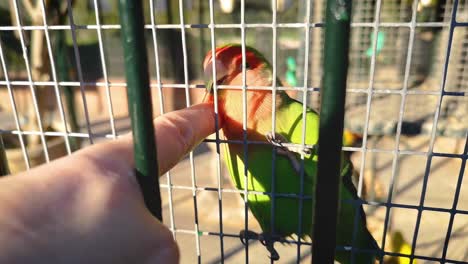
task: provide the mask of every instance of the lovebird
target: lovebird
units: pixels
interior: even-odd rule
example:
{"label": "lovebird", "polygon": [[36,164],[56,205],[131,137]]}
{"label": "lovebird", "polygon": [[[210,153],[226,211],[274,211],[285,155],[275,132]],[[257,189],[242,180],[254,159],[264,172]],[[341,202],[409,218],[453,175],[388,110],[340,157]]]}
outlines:
{"label": "lovebird", "polygon": [[[247,111],[246,116],[247,121],[246,130],[247,140],[257,144],[228,143],[224,145],[226,156],[225,160],[233,185],[238,189],[243,191],[245,187],[245,167],[247,163],[247,190],[256,192],[247,194],[249,208],[262,229],[261,235],[248,230],[240,231],[240,240],[245,244],[248,239],[258,239],[269,251],[271,260],[279,260],[279,255],[274,247],[275,242],[284,243],[286,238],[295,235],[302,237],[310,236],[312,240],[313,212],[312,200],[315,188],[318,156],[314,148],[302,146],[303,104],[289,97],[283,90],[276,90],[275,102],[276,124],[273,134],[272,123],[273,96],[271,89],[262,89],[248,88],[246,92]],[[353,202],[359,199],[356,190],[351,181],[352,165],[349,160],[343,160],[341,167],[342,184],[340,194],[341,201],[337,229],[337,245],[349,247],[353,246],[355,250],[355,263],[373,263],[380,249],[367,228],[365,215],[361,205]],[[212,64],[216,66],[216,84],[242,86],[242,46],[237,44],[230,44],[216,48],[214,59],[210,50],[203,61],[207,92],[204,101],[214,101]],[[222,132],[226,139],[240,142],[244,141],[243,116],[243,89],[229,88],[217,90],[218,111]],[[245,73],[247,86],[271,86],[274,78],[272,66],[261,53],[252,47],[245,46]],[[309,146],[318,144],[319,115],[311,109],[306,109],[306,127],[305,144]],[[337,250],[334,258],[341,263],[351,263],[351,251]],[[353,234],[355,219],[357,219],[357,232],[356,239],[353,244]],[[299,219],[300,209],[302,207],[302,219]],[[281,82],[277,78],[276,84],[281,87]],[[277,158],[272,159],[274,150]],[[243,155],[246,146],[247,157]],[[272,207],[274,203],[274,212],[272,217]],[[303,192],[301,201],[301,183]],[[272,187],[273,177],[276,181]]]}

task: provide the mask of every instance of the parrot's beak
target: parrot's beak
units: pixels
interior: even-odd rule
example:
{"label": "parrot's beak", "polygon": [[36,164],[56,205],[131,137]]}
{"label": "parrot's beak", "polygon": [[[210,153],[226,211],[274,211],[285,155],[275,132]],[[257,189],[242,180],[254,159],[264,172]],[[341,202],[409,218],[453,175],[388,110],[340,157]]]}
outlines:
{"label": "parrot's beak", "polygon": [[[212,60],[210,56],[209,58],[205,59],[204,64],[203,62],[204,70],[204,74],[206,93],[208,94],[212,93],[214,84],[213,81],[213,69]],[[218,85],[222,83],[222,81],[226,79],[227,75],[227,67],[225,67],[223,63],[219,60],[215,60],[216,62],[215,66],[216,68],[216,82]]]}
{"label": "parrot's beak", "polygon": [[210,79],[212,78],[208,79],[205,81],[205,85],[206,93],[208,94],[212,93],[213,89],[213,84],[214,86],[212,79]]}
{"label": "parrot's beak", "polygon": [[204,96],[202,100],[202,102],[205,102],[208,96],[213,90],[213,83],[211,79],[211,78],[205,82],[205,86],[206,90]]}

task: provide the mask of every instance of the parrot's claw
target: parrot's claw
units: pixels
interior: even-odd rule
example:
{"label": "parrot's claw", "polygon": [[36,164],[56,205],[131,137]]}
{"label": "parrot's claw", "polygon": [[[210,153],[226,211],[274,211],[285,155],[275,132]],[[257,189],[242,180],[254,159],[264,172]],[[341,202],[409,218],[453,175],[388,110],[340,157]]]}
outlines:
{"label": "parrot's claw", "polygon": [[272,244],[271,247],[267,245],[267,249],[270,253],[270,259],[274,261],[278,261],[280,258],[279,254],[278,253],[274,248]]}
{"label": "parrot's claw", "polygon": [[276,241],[272,235],[266,234],[263,233],[259,234],[255,232],[247,230],[241,230],[239,235],[242,244],[245,245],[247,241],[251,239],[255,240],[259,240],[261,244],[265,246],[266,248],[270,253],[270,258],[275,261],[279,260],[280,258],[279,254],[278,253],[274,248],[274,244]]}
{"label": "parrot's claw", "polygon": [[274,261],[276,261],[280,259],[280,257],[278,253],[275,249],[274,247],[274,243],[277,241],[273,236],[266,234],[261,234],[260,237],[261,237],[260,241],[266,248],[270,253],[270,259]]}
{"label": "parrot's claw", "polygon": [[255,232],[247,230],[241,230],[239,234],[241,242],[244,245],[246,245],[246,242],[251,239],[259,240],[260,239],[260,235]]}
{"label": "parrot's claw", "polygon": [[265,136],[268,142],[273,145],[279,148],[277,152],[282,155],[286,155],[291,152],[294,153],[306,155],[310,155],[312,152],[312,148],[304,146],[305,147],[299,146],[285,146],[284,143],[290,143],[284,136],[278,133],[268,132]]}

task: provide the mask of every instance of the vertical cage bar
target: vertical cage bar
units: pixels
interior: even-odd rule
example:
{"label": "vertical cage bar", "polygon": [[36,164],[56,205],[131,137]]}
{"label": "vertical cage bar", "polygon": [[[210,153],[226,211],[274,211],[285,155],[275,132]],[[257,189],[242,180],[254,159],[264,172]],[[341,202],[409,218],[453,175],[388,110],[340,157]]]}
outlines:
{"label": "vertical cage bar", "polygon": [[174,240],[176,239],[176,233],[175,218],[174,214],[173,197],[173,188],[171,171],[168,171],[166,174],[167,191],[167,195],[169,210],[169,217],[170,229],[172,233]]}
{"label": "vertical cage bar", "polygon": [[[221,162],[220,147],[219,124],[219,117],[218,94],[218,89],[216,80],[217,80],[216,64],[212,62],[212,69],[213,89],[214,102],[215,122],[215,130],[216,152],[216,166],[217,184],[219,216],[220,247],[220,260],[221,264],[224,263],[224,235],[223,231],[222,214],[222,186],[223,184],[221,172]],[[216,52],[215,54],[216,44],[215,34],[214,5],[214,0],[210,0],[209,2],[210,22],[209,27],[210,29],[211,47],[212,58],[216,58]]]}
{"label": "vertical cage bar", "polygon": [[[174,239],[176,239],[176,235],[175,228],[176,230],[175,221],[174,209],[173,198],[173,191],[172,176],[171,171],[166,172],[167,191],[167,195],[169,210],[169,217],[170,229],[173,235]],[[170,30],[170,43],[173,43],[174,45],[169,48],[169,52],[171,55],[170,59],[172,64],[172,70],[175,75],[174,79],[177,84],[179,82],[177,71],[175,67],[176,63],[176,50],[174,40],[175,40],[175,31]],[[167,22],[172,25],[173,18],[172,17],[172,13],[173,11],[171,1],[166,0],[167,6]],[[160,104],[164,104],[163,100]],[[174,101],[176,99],[171,99]],[[162,95],[162,90],[161,93]]]}
{"label": "vertical cage bar", "polygon": [[[59,82],[67,82],[71,81],[70,76],[70,70],[69,59],[65,37],[66,30],[61,30],[56,33],[55,43],[57,71],[57,77]],[[67,116],[68,122],[70,126],[70,132],[79,132],[80,128],[79,127],[73,88],[69,86],[63,86],[58,84],[63,90],[64,95],[65,99],[65,105],[67,109]],[[56,4],[54,8],[58,13],[58,25],[64,25],[67,17],[66,14],[72,11],[67,8],[64,13],[60,12],[60,5]],[[80,146],[81,139],[74,137],[70,137],[70,143],[71,151],[77,150]]]}
{"label": "vertical cage bar", "polygon": [[[276,76],[272,80],[272,125],[272,135],[274,136],[276,132],[276,108],[277,80],[276,75],[277,77],[277,0],[273,0],[272,3],[272,76]],[[271,187],[271,212],[270,223],[271,229],[270,231],[273,236],[275,234],[276,200],[276,164],[277,152],[274,146],[272,153],[272,164]],[[274,263],[274,259],[270,259],[270,263]]]}
{"label": "vertical cage bar", "polygon": [[[191,103],[191,100],[189,87],[188,64],[187,45],[185,27],[185,23],[183,6],[184,0],[179,0],[179,13],[181,28],[181,36],[182,44],[183,60],[184,80],[186,103],[186,107],[190,107]],[[196,183],[194,155],[195,154],[191,150],[189,154],[190,166],[190,170],[192,185],[192,193],[194,204],[194,217],[195,225],[194,223],[195,239],[195,243],[198,263],[201,263],[200,244],[198,222],[197,198]]]}
{"label": "vertical cage bar", "polygon": [[[159,56],[158,49],[159,51],[157,37],[155,20],[154,11],[154,0],[150,0],[150,16],[152,28],[152,37],[154,50],[155,62],[155,66],[157,82],[157,87],[159,95],[159,107],[160,113],[162,116],[165,112],[164,105],[164,97],[162,89],[162,85],[161,81],[160,72]],[[169,170],[166,174],[166,178],[169,202],[170,225],[171,223],[170,229],[173,235],[174,239],[176,238],[175,226],[173,209],[172,204],[172,190],[171,171]]]}
{"label": "vertical cage bar", "polygon": [[[461,164],[457,183],[454,195],[453,203],[451,209],[449,222],[446,235],[444,241],[444,246],[442,252],[442,263],[446,263],[444,262],[447,261],[447,254],[449,242],[451,237],[454,223],[455,219],[456,211],[458,205],[463,181],[464,177],[464,171],[467,165],[468,145],[468,129],[465,134],[465,145],[463,151],[464,158],[461,158]],[[456,26],[466,26],[467,28],[468,24],[462,25],[456,21],[456,15],[452,18],[454,21]],[[465,80],[468,74],[464,74],[466,73],[468,67],[463,68],[463,75]],[[468,10],[468,1],[466,1],[464,10]]]}
{"label": "vertical cage bar", "polygon": [[147,56],[144,35],[144,26],[142,5],[142,1],[120,0],[119,5],[120,23],[122,27],[122,43],[124,50],[124,59],[127,84],[127,90],[133,135],[135,167],[136,176],[142,192],[146,206],[153,215],[160,220],[162,220],[161,204],[161,199],[159,187],[159,178],[155,137],[152,114],[151,91],[149,87],[149,78]]}
{"label": "vertical cage bar", "polygon": [[5,58],[3,52],[2,43],[0,39],[0,57],[1,65],[3,70],[9,97],[11,106],[12,108],[15,122],[16,128],[18,132],[18,137],[23,156],[25,163],[26,169],[30,169],[30,162],[28,153],[26,149],[26,144],[24,140],[23,133],[20,123],[20,120],[16,104],[16,101],[13,93],[13,89],[10,82]]}
{"label": "vertical cage bar", "polygon": [[[56,45],[57,76],[61,82],[66,82],[71,81],[69,75],[69,64],[66,46],[65,39],[65,30],[61,30],[57,32],[57,36],[55,41]],[[76,110],[76,105],[74,100],[74,96],[73,87],[67,86],[62,86],[63,91],[65,98],[65,104],[68,111],[68,116],[67,116],[70,127],[71,132],[79,132],[79,128]],[[78,150],[80,139],[73,137],[70,140],[71,151]]]}
{"label": "vertical cage bar", "polygon": [[375,7],[374,19],[373,26],[373,33],[372,52],[370,68],[370,75],[368,87],[367,92],[366,111],[364,127],[363,134],[361,162],[357,192],[358,197],[362,197],[363,182],[363,178],[366,161],[368,134],[368,132],[370,117],[372,101],[372,97],[374,90],[375,71],[376,65],[377,44],[378,38],[378,34],[380,25],[382,0],[377,0]]}
{"label": "vertical cage bar", "polygon": [[[456,186],[453,202],[450,214],[449,224],[447,230],[446,236],[444,240],[443,248],[442,253],[442,260],[444,264],[447,259],[447,252],[450,239],[452,232],[455,219],[456,211],[458,204],[462,186],[462,184],[464,176],[464,171],[467,165],[467,160],[466,156],[464,157],[466,158],[462,158],[461,165]],[[468,130],[465,134],[465,144],[463,152],[464,155],[468,154]]]}
{"label": "vertical cage bar", "polygon": [[74,51],[76,66],[78,79],[80,86],[80,92],[83,105],[87,131],[89,136],[89,143],[92,144],[94,143],[91,127],[89,113],[87,106],[87,101],[85,91],[85,87],[83,74],[81,64],[81,60],[78,46],[77,41],[76,30],[76,26],[74,22],[73,12],[71,0],[67,0],[67,5],[69,22]]}
{"label": "vertical cage bar", "polygon": [[[309,24],[311,16],[311,1],[306,1],[305,6],[306,10],[305,11],[304,38],[304,53],[303,70],[302,103],[302,130],[301,147],[305,148],[306,141],[307,125],[306,119],[307,113],[308,90],[309,68],[310,33],[310,29]],[[301,153],[300,158],[301,158],[300,179],[299,201],[298,218],[298,228],[297,233],[302,235],[303,231],[303,218],[304,196],[305,162],[305,157],[304,153]],[[295,262],[299,264],[301,259],[301,247],[302,243],[300,235],[298,236],[297,246],[296,251],[297,257]]]}
{"label": "vertical cage bar", "polygon": [[51,42],[48,27],[44,0],[41,0],[40,3],[41,10],[43,21],[44,30],[47,50],[48,50],[48,55],[49,59],[50,69],[52,79],[58,108],[61,121],[63,123],[65,146],[66,146],[67,154],[70,155],[71,153],[70,138],[67,123],[66,117],[62,101],[57,78],[57,72],[55,66],[54,55],[53,57]]}
{"label": "vertical cage bar", "polygon": [[[241,40],[242,62],[242,113],[243,119],[242,123],[243,131],[243,150],[244,172],[244,188],[243,192],[244,206],[244,230],[248,230],[248,210],[249,206],[248,197],[248,165],[248,143],[247,130],[248,126],[247,115],[247,91],[246,68],[246,43],[245,10],[245,0],[240,0],[241,8],[240,6],[241,18],[240,24],[241,28]],[[245,247],[245,262],[249,264],[249,242],[246,238],[244,249]]]}
{"label": "vertical cage bar", "polygon": [[50,162],[49,155],[47,146],[47,142],[45,138],[41,115],[39,109],[38,102],[35,89],[37,88],[33,85],[32,69],[31,71],[30,61],[28,57],[28,50],[25,42],[24,29],[20,17],[20,13],[18,5],[18,0],[14,0],[13,3],[16,18],[16,22],[19,28],[18,30],[19,32],[20,41],[22,49],[23,57],[25,64],[29,85],[31,91],[32,103],[37,121],[40,134],[41,143],[43,147],[43,150],[46,163]]}
{"label": "vertical cage bar", "polygon": [[[416,30],[416,24],[417,10],[418,0],[413,0],[412,9],[409,40],[408,41],[408,51],[407,51],[403,86],[401,102],[400,103],[398,121],[396,131],[396,135],[393,155],[392,164],[392,168],[389,187],[388,186],[388,191],[387,204],[392,204],[394,186],[396,185],[398,167],[400,153],[399,152],[400,140],[402,132],[402,126],[407,96],[408,87],[413,54],[414,41]],[[390,207],[386,207],[386,212],[384,220],[384,227],[382,241],[382,249],[385,249],[386,243],[386,239],[388,232],[390,228],[391,211]],[[383,264],[383,254],[379,262]],[[357,228],[355,227],[355,233]],[[374,186],[369,186],[372,188]]]}
{"label": "vertical cage bar", "polygon": [[439,90],[438,99],[434,116],[429,145],[427,156],[426,165],[423,180],[420,200],[418,208],[418,212],[411,246],[410,260],[410,264],[414,264],[415,254],[415,250],[420,227],[427,188],[429,175],[431,170],[432,159],[434,155],[433,151],[437,132],[437,127],[440,115],[442,102],[444,95],[446,85],[447,81],[448,71],[454,34],[455,29],[457,25],[456,18],[458,6],[458,0],[454,0],[451,15],[448,39],[447,42],[447,48],[445,56],[442,78]]}
{"label": "vertical cage bar", "polygon": [[344,109],[346,89],[351,11],[351,0],[328,0],[327,4],[326,13],[324,65],[323,90],[321,96],[320,125],[319,133],[318,166],[317,180],[315,192],[314,224],[313,229],[312,263],[333,263],[336,244],[336,228],[338,212],[340,173],[340,164],[344,118]]}
{"label": "vertical cage bar", "polygon": [[106,91],[106,98],[108,107],[109,117],[112,135],[115,140],[116,136],[116,130],[113,109],[111,92],[110,90],[105,55],[103,44],[102,30],[100,20],[99,5],[98,0],[94,0],[95,18],[97,29],[98,42],[100,54],[101,63],[102,71],[104,79]]}

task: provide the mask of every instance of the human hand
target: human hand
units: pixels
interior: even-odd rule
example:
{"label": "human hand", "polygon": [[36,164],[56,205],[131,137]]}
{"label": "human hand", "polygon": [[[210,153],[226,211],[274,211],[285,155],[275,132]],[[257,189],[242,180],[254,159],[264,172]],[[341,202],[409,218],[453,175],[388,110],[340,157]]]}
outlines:
{"label": "human hand", "polygon": [[[165,226],[151,215],[145,207],[134,173],[133,164],[133,147],[131,135],[127,135],[116,140],[94,145],[58,160],[12,177],[5,177],[0,180],[0,256],[0,263],[178,263],[178,250],[170,232]],[[160,175],[175,165],[188,152],[208,135],[214,132],[214,112],[211,104],[201,104],[189,108],[170,113],[155,119],[155,125]]]}

